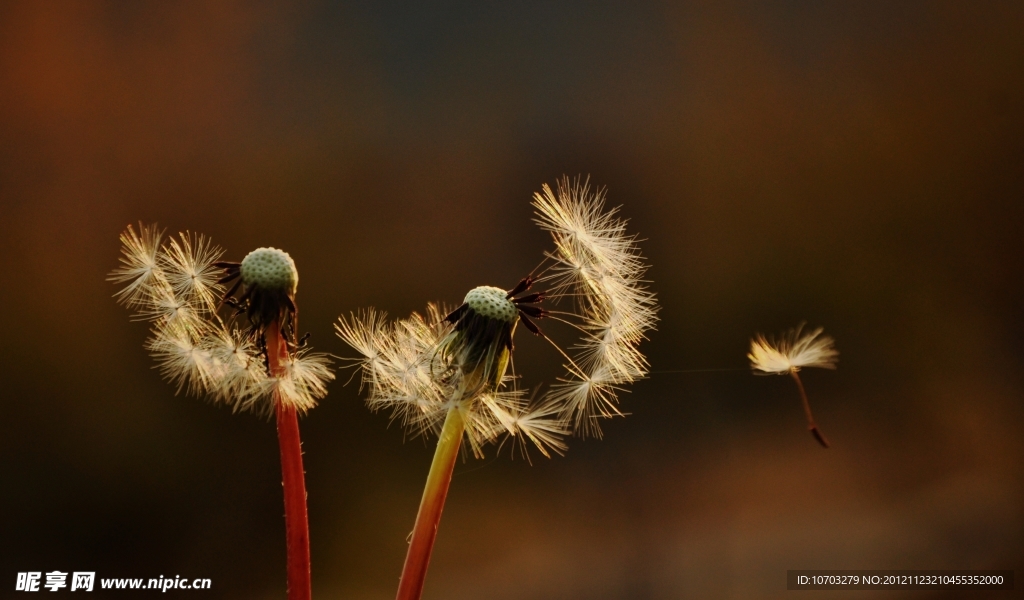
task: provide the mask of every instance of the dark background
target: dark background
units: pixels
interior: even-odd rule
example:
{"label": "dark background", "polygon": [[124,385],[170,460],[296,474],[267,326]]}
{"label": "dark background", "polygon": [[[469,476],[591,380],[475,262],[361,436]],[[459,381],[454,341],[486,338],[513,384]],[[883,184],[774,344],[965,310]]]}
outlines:
{"label": "dark background", "polygon": [[[210,577],[214,590],[174,596],[284,598],[284,528],[274,424],[173,393],[141,347],[148,330],[114,302],[106,274],[118,264],[118,233],[137,220],[210,235],[235,261],[259,245],[285,248],[300,266],[301,324],[316,349],[351,356],[330,328],[337,315],[370,304],[402,317],[431,300],[458,302],[476,284],[510,287],[540,259],[550,240],[531,223],[530,195],[563,174],[591,176],[639,233],[663,311],[646,350],[655,371],[713,368],[736,371],[654,373],[622,398],[628,417],[607,423],[605,440],[572,440],[567,457],[527,462],[494,454],[458,465],[427,582],[425,598],[884,598],[988,597],[958,592],[785,592],[786,569],[1016,569],[1024,577],[1024,317],[1022,313],[1024,146],[1024,8],[1020,3],[866,2],[706,3],[440,3],[428,9],[413,3],[5,3],[0,6],[0,295],[5,336],[0,351],[0,597],[12,596],[16,571],[95,570],[99,577]],[[318,598],[389,598],[395,589],[432,449],[367,411],[346,372],[303,423],[315,591]],[[841,354],[838,371],[805,370],[804,381],[832,450],[821,450],[807,433],[795,388],[787,377],[754,377],[744,369],[750,335],[780,331],[804,320],[834,336]],[[558,356],[521,334],[515,363],[530,384],[558,375]]]}

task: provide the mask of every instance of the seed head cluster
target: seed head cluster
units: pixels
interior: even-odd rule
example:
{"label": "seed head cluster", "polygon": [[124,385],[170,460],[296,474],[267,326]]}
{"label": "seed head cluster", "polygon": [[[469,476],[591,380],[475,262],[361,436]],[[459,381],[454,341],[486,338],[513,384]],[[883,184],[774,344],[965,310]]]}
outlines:
{"label": "seed head cluster", "polygon": [[[466,424],[465,437],[474,454],[481,457],[483,445],[508,440],[524,449],[528,440],[545,455],[566,450],[563,438],[570,433],[600,436],[599,418],[619,415],[616,392],[647,374],[647,362],[637,346],[656,321],[657,303],[642,278],[647,268],[633,238],[625,232],[626,222],[616,217],[616,209],[605,210],[603,192],[592,193],[587,184],[562,179],[554,192],[546,185],[534,201],[539,226],[551,232],[556,249],[546,254],[547,268],[507,291],[487,285],[472,289],[456,309],[429,303],[426,312],[394,321],[371,309],[340,318],[336,328],[340,337],[361,355],[362,385],[368,389],[367,403],[371,409],[386,409],[414,435],[437,434],[449,410],[458,410]],[[533,333],[551,341],[531,319],[547,318],[567,322],[583,335],[568,353],[555,346],[568,373],[539,397],[528,398],[526,390],[516,389],[516,377],[505,374],[511,359],[513,334],[520,321]],[[537,303],[565,300],[567,310],[544,310]],[[533,286],[546,285],[550,291],[527,293]]]}
{"label": "seed head cluster", "polygon": [[[231,406],[233,410],[251,410],[269,414],[274,408],[274,398],[303,412],[313,407],[326,393],[326,383],[333,378],[327,356],[291,345],[279,375],[273,376],[268,372],[265,343],[261,330],[255,322],[243,323],[234,318],[243,310],[231,310],[234,314],[223,317],[219,314],[223,306],[225,263],[217,262],[224,252],[201,235],[186,233],[167,238],[154,226],[140,225],[138,233],[131,225],[120,236],[122,247],[121,265],[110,274],[108,280],[125,286],[114,295],[120,303],[135,311],[134,318],[151,322],[150,336],[145,345],[163,375],[180,391],[200,395]],[[249,296],[281,291],[294,308],[293,299],[298,279],[293,260],[281,250],[262,248],[250,253],[241,264],[242,281]]]}

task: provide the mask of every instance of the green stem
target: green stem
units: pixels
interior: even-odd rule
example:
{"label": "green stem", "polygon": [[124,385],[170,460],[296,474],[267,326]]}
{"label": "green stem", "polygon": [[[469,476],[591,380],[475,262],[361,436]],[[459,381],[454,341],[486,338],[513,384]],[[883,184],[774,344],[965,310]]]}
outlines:
{"label": "green stem", "polygon": [[465,426],[464,420],[458,408],[453,406],[448,412],[438,442],[421,501],[400,582],[396,600],[418,600],[421,596],[438,526],[446,498]]}

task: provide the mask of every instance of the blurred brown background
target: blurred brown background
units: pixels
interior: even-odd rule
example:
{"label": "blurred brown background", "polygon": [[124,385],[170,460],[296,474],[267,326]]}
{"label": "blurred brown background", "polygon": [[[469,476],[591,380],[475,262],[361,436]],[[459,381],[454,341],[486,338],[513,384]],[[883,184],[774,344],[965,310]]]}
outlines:
{"label": "blurred brown background", "polygon": [[[147,326],[130,322],[104,276],[117,265],[119,232],[136,220],[210,235],[236,261],[258,245],[288,249],[300,267],[301,326],[316,349],[349,356],[330,328],[337,315],[370,304],[400,317],[432,300],[456,302],[475,285],[511,286],[538,261],[550,242],[531,222],[530,194],[563,174],[591,176],[640,233],[663,310],[647,349],[654,371],[736,367],[736,371],[655,373],[622,399],[629,417],[608,422],[604,441],[572,441],[568,456],[551,460],[472,459],[458,466],[426,587],[430,599],[863,598],[865,593],[785,592],[786,569],[901,568],[1024,568],[1024,317],[1022,313],[1024,150],[1024,7],[1019,3],[865,2],[833,3],[784,1],[768,3],[440,3],[255,3],[17,2],[0,4],[0,302],[4,310],[0,437],[0,597],[12,597],[17,570],[96,570],[99,577],[210,577],[215,589],[182,597],[284,598],[284,540],[277,446],[273,424],[172,393],[142,348]],[[318,598],[391,598],[433,449],[366,409],[343,373],[324,402],[303,421],[315,591]],[[796,391],[788,377],[754,377],[744,370],[749,336],[792,327],[802,320],[826,327],[842,352],[838,372],[805,371],[804,382],[832,449],[821,450],[807,434]],[[538,382],[557,375],[557,356],[520,334],[516,368]],[[1012,597],[938,591],[870,594],[872,598]]]}

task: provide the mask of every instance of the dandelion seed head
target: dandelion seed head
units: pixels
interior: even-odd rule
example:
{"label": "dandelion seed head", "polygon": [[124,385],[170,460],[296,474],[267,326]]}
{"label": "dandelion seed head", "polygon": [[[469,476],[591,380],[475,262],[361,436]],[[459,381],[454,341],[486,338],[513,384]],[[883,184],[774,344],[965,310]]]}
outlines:
{"label": "dandelion seed head", "polygon": [[[110,274],[109,279],[126,286],[115,295],[119,301],[137,310],[133,318],[152,322],[152,334],[146,345],[164,377],[180,391],[228,404],[232,409],[271,413],[278,402],[304,413],[326,394],[326,383],[333,379],[329,357],[298,348],[294,336],[297,311],[294,298],[298,277],[294,262],[285,251],[263,247],[250,253],[241,263],[219,262],[222,250],[200,235],[184,233],[161,244],[162,234],[153,227],[141,226],[138,235],[131,226],[121,235],[122,249],[121,266]],[[280,366],[270,373],[274,360],[268,353],[266,332],[275,322],[281,336],[290,336],[290,343],[282,343]],[[225,283],[236,280],[228,296],[244,284],[241,299],[226,298],[222,303]],[[217,312],[226,302],[236,313],[223,319]],[[245,312],[250,326],[241,328],[235,318]]]}
{"label": "dandelion seed head", "polygon": [[254,334],[263,335],[271,324],[276,323],[286,330],[286,335],[295,343],[297,311],[295,299],[298,281],[298,274],[294,261],[286,252],[273,248],[259,248],[249,253],[241,263],[220,262],[215,264],[224,270],[219,283],[235,282],[225,296],[231,297],[242,287],[239,297],[231,302],[248,316]]}
{"label": "dandelion seed head", "polygon": [[823,327],[802,335],[803,324],[786,332],[776,340],[768,339],[758,333],[751,341],[750,351],[747,356],[751,363],[751,368],[766,374],[787,374],[794,373],[805,367],[813,367],[835,369],[838,358],[838,352],[834,347],[833,337],[822,335]]}
{"label": "dandelion seed head", "polygon": [[259,248],[249,253],[241,262],[241,275],[243,284],[247,287],[255,287],[270,291],[281,291],[291,295],[296,293],[298,281],[298,275],[295,263],[288,253],[271,247],[269,248]]}
{"label": "dandelion seed head", "polygon": [[[617,209],[605,209],[603,191],[592,192],[586,183],[559,180],[556,191],[545,185],[534,201],[538,224],[552,234],[556,250],[546,253],[548,267],[525,278],[509,291],[487,285],[471,289],[460,306],[450,313],[430,304],[426,319],[415,313],[409,318],[388,323],[373,310],[339,320],[338,335],[361,355],[362,384],[370,389],[366,402],[371,409],[391,407],[393,415],[417,435],[439,432],[448,412],[458,410],[464,423],[467,443],[474,455],[481,455],[483,444],[509,438],[514,446],[528,440],[545,455],[565,451],[564,435],[600,436],[599,419],[623,415],[617,404],[617,392],[647,374],[648,362],[638,347],[657,320],[658,303],[643,279],[647,266]],[[568,373],[537,399],[527,400],[515,386],[517,378],[505,374],[511,363],[514,333],[519,323],[553,345]],[[543,332],[534,320],[547,317],[568,323],[582,334],[582,339],[570,347],[571,357]],[[547,298],[569,300],[571,311],[548,310],[539,304]],[[529,291],[536,283],[542,291]]]}

